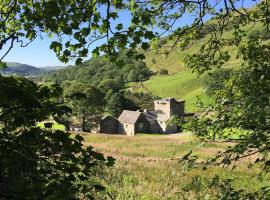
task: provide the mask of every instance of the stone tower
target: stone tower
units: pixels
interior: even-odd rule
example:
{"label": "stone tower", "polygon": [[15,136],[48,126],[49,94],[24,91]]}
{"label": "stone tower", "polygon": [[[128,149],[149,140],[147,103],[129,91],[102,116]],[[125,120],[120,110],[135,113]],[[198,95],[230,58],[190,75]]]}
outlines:
{"label": "stone tower", "polygon": [[171,117],[175,115],[176,116],[182,116],[184,115],[185,101],[183,100],[177,100],[174,98],[165,98],[167,99],[158,100],[154,101],[154,103],[155,111],[159,111],[166,115],[166,116]]}

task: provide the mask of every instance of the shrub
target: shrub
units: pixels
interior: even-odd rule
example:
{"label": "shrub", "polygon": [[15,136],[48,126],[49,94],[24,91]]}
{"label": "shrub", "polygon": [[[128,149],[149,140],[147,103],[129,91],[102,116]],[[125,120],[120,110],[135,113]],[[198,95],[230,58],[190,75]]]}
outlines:
{"label": "shrub", "polygon": [[168,75],[169,74],[167,69],[161,68],[159,72],[160,75]]}

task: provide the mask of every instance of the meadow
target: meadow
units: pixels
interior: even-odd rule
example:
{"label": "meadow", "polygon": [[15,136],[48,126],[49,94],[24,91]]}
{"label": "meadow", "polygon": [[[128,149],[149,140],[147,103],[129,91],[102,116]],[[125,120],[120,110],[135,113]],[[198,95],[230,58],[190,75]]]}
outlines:
{"label": "meadow", "polygon": [[204,160],[209,158],[219,151],[221,151],[229,145],[234,145],[234,143],[214,142],[216,143],[203,143],[197,140],[192,135],[188,134],[156,135],[139,134],[133,137],[129,137],[122,135],[86,134],[82,134],[85,140],[84,146],[92,145],[98,152],[101,152],[108,156],[113,156],[116,160],[115,165],[106,172],[107,174],[104,183],[108,191],[114,199],[142,199],[146,200],[159,199],[215,199],[215,194],[220,191],[215,188],[212,184],[212,179],[217,175],[224,179],[235,179],[233,186],[241,189],[247,189],[250,193],[269,183],[270,177],[264,176],[258,179],[259,167],[246,168],[246,160],[239,163],[237,168],[233,170],[229,168],[211,167],[206,170],[200,168],[196,168],[189,170],[182,164],[178,163],[178,158],[183,156],[191,150],[198,156],[199,160]]}
{"label": "meadow", "polygon": [[148,92],[158,97],[163,98],[174,97],[178,99],[182,99],[186,101],[186,110],[189,112],[196,111],[196,102],[199,98],[205,103],[209,103],[211,100],[211,98],[205,94],[205,86],[204,82],[206,75],[199,77],[195,74],[190,71],[184,71],[171,75],[164,75],[154,76],[150,79],[146,81],[137,83],[133,83],[129,85],[131,87],[130,91],[143,92]]}
{"label": "meadow", "polygon": [[59,130],[64,131],[65,129],[64,125],[58,123],[54,121],[43,121],[45,122],[40,122],[36,125],[41,128],[45,128],[45,123],[52,123],[52,129],[55,130]]}

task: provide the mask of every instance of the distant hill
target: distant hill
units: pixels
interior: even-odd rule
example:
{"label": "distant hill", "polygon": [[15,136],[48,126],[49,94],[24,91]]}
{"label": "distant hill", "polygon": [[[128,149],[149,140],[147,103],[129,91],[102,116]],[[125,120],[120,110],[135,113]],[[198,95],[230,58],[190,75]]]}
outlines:
{"label": "distant hill", "polygon": [[43,71],[41,72],[48,72],[62,69],[68,67],[66,66],[46,66],[39,68]]}
{"label": "distant hill", "polygon": [[146,66],[144,62],[136,60],[135,57],[128,56],[129,52],[128,50],[123,52],[118,57],[122,59],[122,65],[117,65],[109,62],[103,57],[93,58],[85,62],[79,66],[73,66],[67,67],[63,69],[47,72],[43,74],[35,80],[42,82],[54,82],[61,83],[67,80],[72,81],[76,80],[82,82],[94,85],[94,86],[109,85],[111,88],[115,83],[115,87],[119,88],[124,87],[124,83],[135,82],[145,80],[149,77],[152,73]]}
{"label": "distant hill", "polygon": [[25,76],[35,76],[40,75],[42,71],[41,69],[30,65],[24,64],[13,62],[6,62],[7,66],[7,68],[3,69],[0,70],[1,73],[11,75],[9,74],[13,74]]}
{"label": "distant hill", "polygon": [[0,73],[7,75],[16,74],[14,75],[28,76],[26,77],[32,76],[30,77],[37,76],[38,76],[46,72],[48,72],[62,69],[66,67],[67,66],[47,66],[39,68],[34,66],[29,65],[15,62],[6,62],[7,66],[8,67],[4,69],[0,69]]}
{"label": "distant hill", "polygon": [[171,75],[159,75],[151,77],[152,78],[148,80],[143,82],[136,82],[129,84],[128,90],[132,92],[137,92],[150,93],[157,97],[164,98],[173,97],[179,99],[186,100],[186,111],[195,111],[196,107],[195,103],[197,99],[197,96],[199,96],[203,102],[207,103],[211,101],[211,98],[204,93],[205,88],[204,90],[205,82],[206,75],[199,78],[195,76],[196,75],[189,71],[184,71]]}

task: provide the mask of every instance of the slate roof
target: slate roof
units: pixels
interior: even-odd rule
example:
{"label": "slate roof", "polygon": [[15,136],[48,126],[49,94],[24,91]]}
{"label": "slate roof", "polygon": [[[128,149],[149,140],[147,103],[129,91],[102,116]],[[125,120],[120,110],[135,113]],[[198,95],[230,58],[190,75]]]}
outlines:
{"label": "slate roof", "polygon": [[144,112],[142,113],[147,120],[149,121],[153,121],[157,120],[157,115],[161,112],[157,111],[146,111],[148,112]]}
{"label": "slate roof", "polygon": [[160,121],[167,122],[165,121],[169,120],[170,117],[164,114],[158,114],[157,116],[157,120]]}
{"label": "slate roof", "polygon": [[106,116],[101,119],[101,121],[104,121],[108,119],[116,120],[118,120],[113,117],[109,115]]}
{"label": "slate roof", "polygon": [[123,110],[123,111],[119,117],[118,120],[121,122],[131,124],[135,124],[136,122],[139,118],[141,114],[141,112],[127,110]]}

